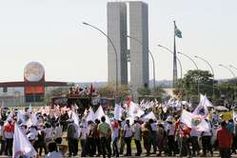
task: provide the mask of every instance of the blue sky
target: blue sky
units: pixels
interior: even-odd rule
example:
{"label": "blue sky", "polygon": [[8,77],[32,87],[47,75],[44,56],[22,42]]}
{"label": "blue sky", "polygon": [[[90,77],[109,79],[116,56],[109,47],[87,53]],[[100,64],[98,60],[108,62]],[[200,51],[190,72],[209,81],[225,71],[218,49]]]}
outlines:
{"label": "blue sky", "polygon": [[[4,0],[0,0],[0,82],[4,81],[23,80],[23,76],[24,66],[31,61],[37,61],[43,64],[46,70],[46,80],[72,81],[77,82],[85,81],[94,82],[107,80],[107,42],[106,38],[94,30],[83,25],[82,22],[85,21],[98,27],[106,32],[107,27],[106,14],[106,4],[109,0]],[[173,49],[173,20],[176,20],[177,25],[183,34],[183,38],[177,40],[177,50],[187,54],[192,57],[195,55],[201,56],[210,62],[214,69],[215,73],[215,78],[229,78],[233,76],[228,71],[217,65],[220,64],[227,65],[232,64],[237,67],[236,57],[237,47],[236,41],[237,31],[237,12],[235,8],[237,5],[237,1],[233,0],[173,0],[143,0],[149,5],[149,45],[155,59],[156,65],[156,79],[160,80],[167,79],[172,79],[172,56],[168,53],[157,46],[158,43]],[[195,68],[190,61],[180,55],[184,71]],[[204,70],[210,70],[207,64],[194,58],[200,68]],[[153,78],[151,72],[149,78]]]}

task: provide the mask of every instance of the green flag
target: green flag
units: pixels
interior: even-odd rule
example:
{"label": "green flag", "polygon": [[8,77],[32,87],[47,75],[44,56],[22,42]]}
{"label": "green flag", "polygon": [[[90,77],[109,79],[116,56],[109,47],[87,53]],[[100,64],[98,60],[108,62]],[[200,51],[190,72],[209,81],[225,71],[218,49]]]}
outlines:
{"label": "green flag", "polygon": [[175,23],[175,34],[178,38],[182,38],[182,33],[177,27]]}

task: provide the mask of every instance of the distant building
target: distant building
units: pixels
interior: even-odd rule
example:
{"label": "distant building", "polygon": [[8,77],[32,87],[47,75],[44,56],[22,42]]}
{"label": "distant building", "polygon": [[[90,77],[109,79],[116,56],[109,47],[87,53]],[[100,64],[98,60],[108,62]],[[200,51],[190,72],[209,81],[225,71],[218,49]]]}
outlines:
{"label": "distant building", "polygon": [[[128,83],[127,66],[127,36],[123,36],[127,34],[127,8],[126,3],[116,2],[109,2],[107,5],[107,19],[108,35],[111,39],[114,44],[115,47],[117,52],[118,72],[118,84],[122,84],[126,85]],[[115,52],[110,42],[108,40],[108,80],[111,84],[116,82],[116,57]]]}
{"label": "distant building", "polygon": [[149,84],[149,70],[148,49],[148,6],[146,3],[140,2],[129,2],[129,6],[130,6],[129,10],[130,20],[130,36],[138,40],[143,43],[142,44],[135,40],[131,39],[130,42],[130,51],[131,73],[130,71],[131,77],[131,84],[133,89],[136,90],[141,87],[148,86]]}
{"label": "distant building", "polygon": [[[127,64],[129,60],[131,65],[130,67],[131,85],[134,91],[141,87],[148,86],[149,82],[149,71],[148,48],[148,4],[138,1],[133,2],[109,2],[107,5],[107,9],[108,35],[111,39],[114,44],[117,51],[118,59],[118,84],[127,84],[128,80],[128,68]],[[115,52],[109,40],[108,42],[108,81],[114,83],[115,83],[116,79],[116,61]],[[128,50],[128,44],[126,34],[127,36],[130,31],[130,36],[135,38],[141,42],[140,44],[137,40],[130,39],[130,50]],[[128,56],[130,57],[128,61]],[[128,27],[127,22],[129,25]]]}
{"label": "distant building", "polygon": [[35,102],[39,103],[44,101],[45,94],[51,89],[53,89],[49,87],[56,87],[54,88],[63,87],[67,87],[69,83],[65,82],[49,81],[45,81],[45,72],[44,68],[40,63],[36,62],[30,62],[25,66],[24,73],[24,81],[3,82],[0,82],[0,105],[22,105],[26,103],[35,103]]}

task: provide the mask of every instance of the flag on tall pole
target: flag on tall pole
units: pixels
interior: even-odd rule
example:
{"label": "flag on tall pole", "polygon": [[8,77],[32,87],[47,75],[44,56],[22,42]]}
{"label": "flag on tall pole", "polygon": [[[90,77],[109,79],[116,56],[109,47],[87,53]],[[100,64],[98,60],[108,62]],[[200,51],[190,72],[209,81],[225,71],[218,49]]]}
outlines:
{"label": "flag on tall pole", "polygon": [[205,118],[207,117],[209,113],[208,108],[209,107],[213,107],[213,106],[206,96],[200,95],[200,101],[198,105],[193,112],[193,114],[203,116]]}
{"label": "flag on tall pole", "polygon": [[177,63],[176,48],[176,35],[178,38],[182,38],[182,32],[177,28],[176,23],[174,20],[174,44],[173,59],[173,88],[177,87],[176,86],[177,80],[178,79],[177,74]]}
{"label": "flag on tall pole", "polygon": [[173,59],[173,88],[177,87],[176,86],[177,78],[177,64],[176,49],[176,25],[174,20],[174,44]]}
{"label": "flag on tall pole", "polygon": [[175,35],[176,36],[179,38],[182,38],[182,33],[177,27],[175,21],[174,21]]}

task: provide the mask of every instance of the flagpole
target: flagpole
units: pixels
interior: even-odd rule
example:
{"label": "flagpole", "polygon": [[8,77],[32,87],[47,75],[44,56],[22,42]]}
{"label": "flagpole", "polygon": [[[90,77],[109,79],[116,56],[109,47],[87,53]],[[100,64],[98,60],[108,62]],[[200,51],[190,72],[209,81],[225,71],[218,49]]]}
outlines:
{"label": "flagpole", "polygon": [[174,44],[173,59],[173,88],[176,88],[177,78],[177,66],[176,51],[176,25],[175,21],[173,21],[174,23]]}

